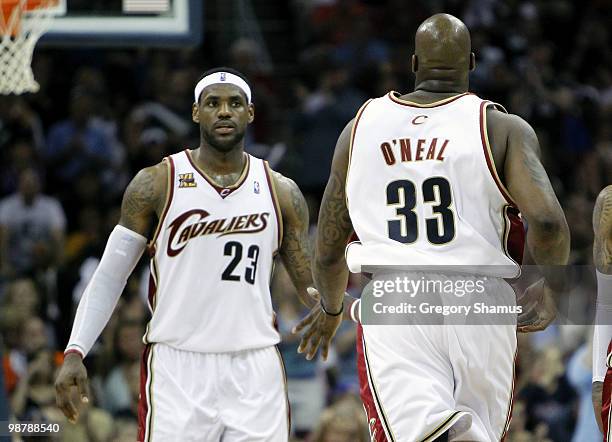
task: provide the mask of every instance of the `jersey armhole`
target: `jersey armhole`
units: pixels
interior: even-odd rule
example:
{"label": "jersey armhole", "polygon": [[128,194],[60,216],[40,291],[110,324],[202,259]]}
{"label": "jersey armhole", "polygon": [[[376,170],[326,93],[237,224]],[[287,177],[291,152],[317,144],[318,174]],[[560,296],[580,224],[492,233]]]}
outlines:
{"label": "jersey armhole", "polygon": [[167,189],[165,202],[153,236],[147,246],[150,254],[153,255],[155,252],[155,245],[170,206],[172,202],[174,190],[174,181],[175,169],[174,162],[171,156],[168,156],[161,160],[167,162]]}
{"label": "jersey armhole", "polygon": [[358,111],[355,117],[351,131],[351,134],[349,144],[349,156],[347,166],[346,176],[344,185],[345,187],[345,202],[348,209],[348,198],[346,190],[347,188],[350,170],[354,141],[358,124],[361,117],[366,107],[374,100],[371,98],[364,103]]}
{"label": "jersey armhole", "polygon": [[495,184],[503,198],[506,200],[507,204],[517,209],[517,206],[509,192],[499,177],[493,157],[489,141],[487,129],[487,122],[486,111],[488,107],[492,106],[501,111],[507,113],[506,109],[502,106],[496,103],[488,101],[483,101],[480,106],[479,121],[481,138],[484,155],[487,166]]}
{"label": "jersey armhole", "polygon": [[282,213],[280,209],[280,205],[277,193],[275,184],[272,176],[272,172],[268,162],[264,160],[263,162],[265,174],[273,204],[276,218],[277,220],[277,249],[274,253],[275,256],[281,247],[283,238],[283,222]]}

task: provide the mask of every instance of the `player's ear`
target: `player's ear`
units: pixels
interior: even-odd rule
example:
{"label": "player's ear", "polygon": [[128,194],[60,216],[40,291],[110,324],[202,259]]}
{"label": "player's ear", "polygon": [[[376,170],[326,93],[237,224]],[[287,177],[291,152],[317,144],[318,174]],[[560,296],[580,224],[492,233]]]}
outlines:
{"label": "player's ear", "polygon": [[416,55],[417,54],[413,54],[411,59],[412,71],[414,73],[416,73],[418,70],[418,59]]}
{"label": "player's ear", "polygon": [[474,71],[474,70],[476,66],[475,58],[475,54],[472,52],[470,52],[469,69],[469,71]]}
{"label": "player's ear", "polygon": [[193,103],[192,108],[192,121],[195,123],[199,123],[199,110],[198,105],[197,103]]}
{"label": "player's ear", "polygon": [[248,114],[249,112],[248,122],[249,124],[253,122],[255,117],[255,113],[254,104],[252,103],[251,102],[248,106]]}

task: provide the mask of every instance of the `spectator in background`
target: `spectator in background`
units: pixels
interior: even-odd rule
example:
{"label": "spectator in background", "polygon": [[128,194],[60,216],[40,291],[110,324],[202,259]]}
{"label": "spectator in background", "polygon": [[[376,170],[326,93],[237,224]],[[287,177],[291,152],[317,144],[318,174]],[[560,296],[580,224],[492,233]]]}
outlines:
{"label": "spectator in background", "polygon": [[352,119],[365,100],[364,96],[350,85],[348,68],[333,62],[329,57],[323,67],[315,90],[311,91],[304,90],[301,103],[301,107],[294,121],[294,133],[297,139],[296,144],[301,159],[299,170],[294,179],[305,193],[312,193],[320,197],[325,187],[337,137],[348,121]]}
{"label": "spectator in background", "polygon": [[302,355],[297,353],[297,347],[301,338],[299,335],[292,333],[292,328],[309,312],[301,303],[298,297],[286,271],[282,265],[277,265],[274,276],[272,293],[277,305],[276,311],[279,313],[277,317],[279,331],[281,335],[281,341],[278,345],[284,362],[291,413],[291,420],[292,432],[300,438],[310,433],[315,426],[325,406],[327,390],[324,368],[316,359],[312,361],[305,361]]}
{"label": "spectator in background", "polygon": [[361,403],[357,397],[353,396],[346,396],[344,399],[336,403],[324,411],[316,428],[312,436],[309,440],[313,442],[366,442],[370,440],[368,433],[368,426],[366,421],[363,416],[364,412]]}
{"label": "spectator in background", "polygon": [[[578,347],[568,361],[567,373],[568,381],[578,394],[579,398],[577,422],[571,440],[573,442],[597,442],[601,440],[601,434],[596,426],[592,425],[595,420],[594,410],[592,404],[592,342],[587,342]],[[592,332],[588,334],[592,337]]]}
{"label": "spectator in background", "polygon": [[113,140],[109,139],[108,132],[92,122],[96,102],[94,96],[84,90],[78,89],[71,92],[70,117],[55,124],[50,128],[45,155],[49,168],[53,173],[53,178],[56,185],[61,186],[67,186],[70,190],[78,177],[88,170],[93,170],[101,174],[111,165],[113,157]]}
{"label": "spectator in background", "polygon": [[550,346],[542,350],[529,361],[528,375],[528,384],[518,393],[518,398],[525,403],[527,419],[526,430],[531,431],[536,431],[541,423],[546,424],[548,437],[554,442],[564,442],[570,440],[573,423],[572,415],[573,409],[573,401],[575,394],[568,384],[564,375],[565,371],[560,350],[555,346]]}
{"label": "spectator in background", "polygon": [[40,179],[37,172],[30,168],[25,170],[20,174],[18,192],[0,201],[0,274],[9,278],[23,276],[30,276],[40,279],[41,273],[49,270],[54,272],[61,260],[63,250],[66,221],[61,205],[57,199],[42,194]]}
{"label": "spectator in background", "polygon": [[55,352],[51,346],[45,323],[39,317],[31,316],[22,323],[21,336],[21,351],[24,363],[23,371],[19,375],[19,380],[12,394],[11,401],[13,411],[17,417],[26,420],[43,420],[43,407],[53,406],[55,402],[54,398],[55,394],[53,385],[55,370],[59,357],[61,361],[61,353]]}
{"label": "spectator in background", "polygon": [[[117,363],[108,376],[104,384],[104,408],[115,416],[120,416],[137,419],[139,360],[142,350],[142,339],[144,328],[141,322],[125,320],[119,323],[115,331],[114,348],[113,355],[116,359]],[[134,395],[133,386],[134,370],[136,374],[136,401]]]}

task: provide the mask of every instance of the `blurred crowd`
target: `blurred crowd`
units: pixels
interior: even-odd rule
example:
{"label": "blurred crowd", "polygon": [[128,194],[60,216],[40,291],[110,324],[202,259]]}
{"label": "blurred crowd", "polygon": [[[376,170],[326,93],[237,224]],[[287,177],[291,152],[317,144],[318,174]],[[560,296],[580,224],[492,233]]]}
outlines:
{"label": "blurred crowd", "polygon": [[[367,98],[380,96],[390,90],[409,92],[414,84],[409,65],[416,26],[434,12],[449,12],[463,19],[470,28],[478,65],[471,78],[471,91],[502,104],[534,125],[540,141],[543,161],[567,216],[572,236],[571,264],[592,264],[591,214],[596,194],[612,180],[612,9],[605,0],[466,0],[293,0],[290,36],[296,48],[292,65],[276,72],[273,64],[261,64],[263,46],[241,37],[216,60],[208,56],[216,42],[214,32],[207,33],[202,47],[179,49],[96,49],[43,47],[36,50],[32,67],[42,90],[34,95],[0,96],[0,331],[4,385],[11,414],[21,420],[65,422],[55,406],[53,380],[69,335],[76,305],[101,256],[108,235],[118,220],[122,190],[139,169],[157,163],[166,155],[199,145],[198,127],[191,121],[192,88],[202,71],[222,64],[238,69],[250,79],[257,116],[247,136],[247,151],[269,160],[275,169],[296,180],[309,201],[313,233],[337,135]],[[601,441],[590,404],[591,367],[590,326],[553,326],[545,332],[519,337],[514,408],[509,441]],[[329,361],[307,361],[296,352],[298,338],[289,331],[305,313],[283,268],[278,265],[272,288],[283,341],[280,346],[286,365],[295,441],[348,442],[367,440],[367,425],[358,397],[354,324],[342,325]],[[141,340],[149,313],[145,303],[148,279],[145,257],[131,278],[107,328],[86,360],[93,394],[77,425],[63,425],[62,441],[135,441]],[[358,280],[349,287],[357,297]]]}

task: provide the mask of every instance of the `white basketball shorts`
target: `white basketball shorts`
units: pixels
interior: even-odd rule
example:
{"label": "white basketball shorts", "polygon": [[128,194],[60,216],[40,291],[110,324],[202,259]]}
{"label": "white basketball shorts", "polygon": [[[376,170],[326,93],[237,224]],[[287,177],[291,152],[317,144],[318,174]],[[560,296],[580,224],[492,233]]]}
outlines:
{"label": "white basketball shorts", "polygon": [[147,345],[144,351],[141,372],[141,389],[139,409],[139,442],[191,441],[206,442],[287,442],[290,424],[284,368],[279,351],[274,347],[227,353],[198,353],[179,350],[160,343]]}
{"label": "white basketball shorts", "polygon": [[[504,437],[510,420],[514,382],[514,365],[517,345],[516,324],[491,324],[485,322],[477,325],[456,324],[422,325],[364,325],[358,327],[357,343],[359,376],[362,401],[368,418],[372,440],[376,442],[434,441],[448,431],[448,441],[501,441]],[[515,299],[514,291],[504,282],[498,286],[504,298]]]}

